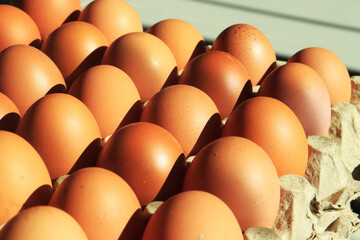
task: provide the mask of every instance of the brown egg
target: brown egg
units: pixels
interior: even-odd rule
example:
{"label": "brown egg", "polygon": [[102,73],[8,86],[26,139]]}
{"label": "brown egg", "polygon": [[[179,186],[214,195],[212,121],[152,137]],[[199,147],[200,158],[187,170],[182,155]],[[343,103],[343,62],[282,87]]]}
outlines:
{"label": "brown egg", "polygon": [[174,196],[164,202],[151,217],[145,229],[142,240],[173,240],[196,239],[204,239],[213,240],[226,239],[243,240],[241,229],[233,213],[225,203],[217,197],[207,192],[201,191],[185,191]]}
{"label": "brown egg", "polygon": [[22,118],[19,123],[16,133],[23,137],[38,151],[45,163],[50,173],[51,179],[54,180],[63,175],[85,166],[95,166],[97,157],[101,147],[101,138],[100,131],[95,119],[87,107],[81,101],[70,95],[62,93],[53,93],[45,96],[32,105]]}
{"label": "brown egg", "polygon": [[230,208],[235,215],[243,231],[251,227],[263,227],[272,228],[276,219],[280,202],[280,185],[276,169],[270,158],[260,146],[253,142],[245,138],[233,136],[218,139],[203,147],[191,163],[186,173],[183,191],[196,190],[206,191],[215,195],[224,201]]}
{"label": "brown egg", "polygon": [[100,128],[102,139],[111,134],[121,125],[125,125],[129,123],[138,121],[141,115],[142,107],[139,94],[136,87],[133,82],[127,74],[121,70],[111,65],[99,65],[91,68],[86,71],[77,78],[69,89],[69,94],[74,96],[82,101],[89,109],[93,114]]}
{"label": "brown egg", "polygon": [[183,151],[175,138],[165,129],[155,124],[144,122],[138,122],[123,127],[116,131],[104,145],[98,159],[97,166],[108,169],[116,173],[126,181],[134,191],[138,198],[142,206],[145,206],[154,200],[163,200],[181,191],[183,178],[185,171],[185,159]]}
{"label": "brown egg", "polygon": [[4,94],[0,92],[0,130],[4,130],[12,132],[16,132],[15,131],[20,119],[20,113],[18,109],[14,103]]}
{"label": "brown egg", "polygon": [[142,32],[135,33],[128,33],[117,39],[112,43],[106,51],[101,64],[109,64],[118,67],[127,73],[134,82],[139,92],[142,103],[149,99],[165,85],[173,84],[177,82],[177,70],[175,58],[168,46],[160,39],[148,33]]}
{"label": "brown egg", "polygon": [[350,102],[351,94],[351,82],[348,70],[340,58],[332,52],[330,50],[318,47],[309,47],[301,50],[294,54],[287,62],[296,62],[305,64],[314,69],[321,77],[325,83],[327,87],[330,96],[331,104],[338,102]]}
{"label": "brown egg", "polygon": [[88,239],[84,231],[74,218],[64,211],[54,207],[48,206],[36,206],[22,211],[7,223],[0,232],[0,240],[22,239],[33,240],[65,239],[84,240]]}
{"label": "brown egg", "polygon": [[53,60],[60,70],[65,80],[68,87],[70,87],[73,82],[81,73],[89,68],[99,64],[104,53],[108,45],[107,39],[101,31],[93,25],[89,23],[80,21],[75,21],[64,24],[52,32],[44,41],[41,50],[49,56]]}
{"label": "brown egg", "polygon": [[37,26],[30,16],[22,10],[16,7],[10,5],[0,4],[0,14],[1,18],[0,25],[0,52],[6,48],[13,45],[18,44],[33,45],[37,47],[40,47],[41,38],[39,30]]}
{"label": "brown egg", "polygon": [[13,45],[0,53],[0,91],[7,95],[15,104],[19,110],[22,116],[33,103],[48,93],[57,92],[66,92],[66,85],[63,77],[60,71],[53,61],[45,54],[39,50],[33,47],[25,45]]}
{"label": "brown egg", "polygon": [[242,101],[251,96],[252,90],[249,74],[242,64],[234,57],[230,54],[222,51],[212,51],[200,55],[193,59],[185,68],[179,78],[178,84],[186,84],[194,86],[200,89],[209,95],[216,105],[219,111],[221,118],[224,119],[228,116],[238,101]]}
{"label": "brown egg", "polygon": [[37,205],[47,204],[52,193],[52,185],[49,173],[43,161],[40,156],[32,146],[25,140],[16,134],[6,131],[0,130],[0,144],[1,148],[0,155],[0,184],[0,225],[5,223],[13,217],[22,209]]}
{"label": "brown egg", "polygon": [[191,24],[183,20],[177,19],[166,19],[156,23],[149,28],[147,32],[159,38],[167,44],[171,50],[175,57],[178,66],[178,70],[182,70],[189,61],[195,57],[201,54],[206,52],[205,42],[203,37],[199,31]]}
{"label": "brown egg", "polygon": [[42,38],[46,37],[57,28],[64,23],[69,21],[73,21],[77,20],[81,10],[81,5],[79,0],[64,0],[60,1],[56,0],[10,0],[10,4],[19,8],[25,11],[34,21],[38,27]]}
{"label": "brown egg", "polygon": [[50,200],[49,205],[64,210],[77,220],[87,235],[89,240],[95,240],[99,239],[108,240],[118,239],[122,240],[129,239],[139,239],[143,231],[144,223],[140,217],[141,209],[139,202],[131,188],[121,177],[110,171],[102,168],[91,167],[78,170],[65,179],[56,189]]}
{"label": "brown egg", "polygon": [[184,151],[186,157],[194,155],[205,145],[220,136],[221,128],[221,121],[219,113],[215,104],[206,93],[195,87],[188,85],[179,84],[179,85],[170,86],[161,90],[150,99],[144,108],[141,116],[140,121],[151,122],[163,127],[171,133],[177,140]]}
{"label": "brown egg", "polygon": [[251,140],[259,145],[269,156],[273,162],[277,170],[278,176],[289,174],[295,174],[303,176],[307,167],[308,155],[308,147],[305,132],[299,120],[291,109],[284,103],[274,98],[268,97],[263,97],[259,96],[248,100],[236,107],[230,115],[222,131],[222,136],[240,136]]}
{"label": "brown egg", "polygon": [[234,24],[222,31],[216,38],[212,46],[211,50],[221,50],[229,53],[236,57],[244,66],[248,71],[253,86],[257,85],[260,82],[266,77],[266,75],[276,68],[276,56],[271,44],[265,35],[258,29],[253,26],[246,24]]}
{"label": "brown egg", "polygon": [[329,94],[326,86],[320,75],[311,68],[306,65],[299,63],[287,63],[269,74],[262,83],[257,95],[258,96],[266,96],[275,98],[283,102],[292,109],[300,121],[304,129],[307,136],[316,135],[327,136],[330,125],[331,115],[331,107]]}
{"label": "brown egg", "polygon": [[84,8],[79,17],[79,20],[91,23],[103,32],[107,39],[110,45],[115,39],[127,33],[134,32],[142,32],[143,30],[141,19],[135,10],[130,4],[125,1],[119,0],[97,0],[91,2]]}

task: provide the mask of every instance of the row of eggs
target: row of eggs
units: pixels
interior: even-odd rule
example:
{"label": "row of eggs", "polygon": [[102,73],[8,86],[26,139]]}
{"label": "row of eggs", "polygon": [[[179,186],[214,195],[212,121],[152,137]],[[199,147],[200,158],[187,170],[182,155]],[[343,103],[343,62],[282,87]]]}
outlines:
{"label": "row of eggs", "polygon": [[[126,195],[129,213],[127,221],[136,210],[157,199],[164,200],[183,190],[202,190],[212,193],[222,199],[232,211],[243,230],[253,226],[271,227],[276,216],[280,198],[278,176],[289,174],[303,175],[306,168],[308,153],[306,137],[310,135],[326,135],[330,124],[331,104],[350,100],[351,85],[347,69],[338,57],[328,50],[320,48],[303,49],[290,58],[287,64],[277,67],[275,53],[266,37],[255,27],[245,24],[237,24],[225,29],[208,49],[200,33],[188,23],[177,19],[169,19],[159,22],[144,32],[137,15],[126,2],[113,0],[95,0],[82,11],[76,10],[71,16],[79,15],[79,21],[73,21],[45,30],[51,21],[39,20],[35,23],[26,13],[12,6],[0,5],[0,13],[14,25],[0,26],[0,49],[0,93],[3,115],[1,128],[17,133],[1,132],[0,144],[9,150],[2,154],[10,154],[13,164],[26,167],[37,173],[37,180],[30,174],[27,179],[26,191],[17,186],[17,194],[0,190],[16,197],[19,204],[13,206],[3,203],[9,211],[0,218],[3,224],[15,215],[31,192],[41,185],[47,186],[63,175],[70,173],[72,177],[62,183],[52,195],[52,187],[41,187],[26,204],[45,202],[51,192],[52,205],[73,213],[87,234],[94,237],[105,232],[93,230],[86,219],[86,211],[92,203],[77,195],[80,188],[92,181],[95,190],[121,183],[105,183],[109,172],[90,167],[96,166],[114,171],[130,186]],[[119,15],[120,8],[136,19],[117,22],[135,24],[119,37],[113,29],[128,29],[103,20],[111,16],[110,8]],[[1,167],[3,182],[25,178],[24,172],[11,173],[8,162]],[[153,217],[144,236],[152,236],[160,231],[161,217]],[[11,3],[24,9],[35,21],[37,13],[26,0]],[[15,162],[14,158],[22,159],[26,151],[33,156],[28,164]],[[239,239],[239,229],[229,227],[235,239]],[[188,167],[184,164],[189,156],[196,156]],[[254,98],[252,90],[257,84],[261,87]],[[103,203],[106,210],[118,204]],[[21,43],[12,36],[22,36]],[[188,199],[183,192],[180,198]],[[166,214],[162,209],[157,215]],[[12,154],[18,149],[19,156]],[[46,167],[39,166],[43,160]]]}

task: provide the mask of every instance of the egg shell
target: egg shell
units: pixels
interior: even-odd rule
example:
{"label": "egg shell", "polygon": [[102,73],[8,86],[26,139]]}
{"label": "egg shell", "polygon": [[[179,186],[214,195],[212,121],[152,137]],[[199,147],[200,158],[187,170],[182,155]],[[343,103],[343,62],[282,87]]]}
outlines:
{"label": "egg shell", "polygon": [[142,32],[132,32],[124,35],[115,40],[106,51],[102,60],[102,64],[107,64],[115,66],[121,69],[128,74],[135,84],[139,92],[142,103],[148,100],[163,87],[177,83],[177,67],[175,58],[168,46],[160,39],[148,33]]}
{"label": "egg shell", "polygon": [[325,83],[329,92],[331,104],[338,102],[350,102],[351,94],[351,82],[350,78],[349,73],[345,65],[342,61],[336,54],[329,50],[324,48],[318,47],[309,47],[299,51],[289,58],[288,62],[296,62],[305,64],[314,69],[321,77]]}
{"label": "egg shell", "polygon": [[84,231],[74,218],[64,211],[54,207],[48,206],[36,206],[22,211],[7,223],[0,232],[0,240],[21,240],[19,239],[36,240],[61,239],[67,239],[86,240],[88,239]]}
{"label": "egg shell", "polygon": [[141,19],[135,10],[130,4],[125,1],[119,0],[97,0],[91,2],[84,8],[80,14],[79,21],[83,21],[91,23],[104,33],[110,45],[115,39],[121,36],[131,32],[142,32],[143,30]]}
{"label": "egg shell", "polygon": [[308,157],[308,147],[305,132],[299,120],[291,109],[284,103],[274,98],[269,97],[259,96],[245,101],[236,107],[230,115],[225,124],[222,130],[222,136],[239,136],[251,140],[260,146],[269,156],[273,162],[277,170],[278,176],[293,174],[303,176],[307,167]]}
{"label": "egg shell", "polygon": [[16,133],[26,139],[39,153],[48,168],[52,180],[80,168],[88,166],[94,166],[101,148],[101,136],[99,128],[95,119],[88,108],[78,99],[68,94],[62,93],[54,93],[45,96],[34,103],[20,120]]}
{"label": "egg shell", "polygon": [[184,182],[184,191],[195,190],[206,191],[215,195],[224,201],[230,208],[236,217],[243,231],[251,227],[272,227],[277,216],[280,202],[280,186],[276,169],[270,158],[260,146],[248,139],[235,136],[229,136],[215,140],[202,148],[191,163],[187,170]]}
{"label": "egg shell", "polygon": [[141,206],[135,194],[127,183],[118,175],[106,169],[95,167],[91,167],[78,170],[73,173],[62,182],[56,189],[50,200],[49,205],[62,209],[71,215],[80,225],[84,230],[87,235],[89,240],[101,239],[105,240],[112,239],[118,239],[122,240],[129,239],[140,239],[144,226],[144,222],[141,216]]}
{"label": "egg shell", "polygon": [[17,126],[20,120],[20,113],[18,109],[14,103],[4,94],[0,92],[0,130],[4,130],[12,132],[15,132]]}
{"label": "egg shell", "polygon": [[1,18],[0,25],[0,52],[6,48],[13,45],[18,44],[32,45],[40,48],[41,42],[41,36],[39,30],[37,26],[33,20],[27,13],[20,9],[11,5],[1,4],[0,7],[0,14]]}
{"label": "egg shell", "polygon": [[100,128],[102,139],[111,134],[119,127],[134,122],[138,121],[140,118],[142,107],[139,93],[134,83],[126,73],[118,68],[110,65],[97,65],[87,70],[76,79],[70,88],[68,93],[82,101],[87,106],[94,116]]}
{"label": "egg shell", "polygon": [[194,86],[200,89],[209,95],[216,105],[220,113],[221,119],[225,119],[230,113],[235,106],[235,105],[244,100],[251,97],[252,89],[249,74],[242,64],[234,57],[230,54],[222,51],[212,51],[200,55],[191,60],[179,77],[178,84],[186,84]]}
{"label": "egg shell", "polygon": [[35,149],[23,138],[11,132],[0,130],[0,144],[1,148],[0,155],[0,184],[0,225],[5,223],[13,217],[22,209],[37,205],[47,204],[52,193],[52,185],[49,173],[42,159]]}
{"label": "egg shell", "polygon": [[10,4],[19,8],[26,12],[33,20],[36,24],[40,32],[42,38],[46,37],[63,24],[63,23],[77,20],[81,10],[81,5],[79,0],[64,0],[60,1],[54,0],[10,0]]}
{"label": "egg shell", "polygon": [[314,70],[306,65],[299,63],[288,63],[282,66],[281,66],[269,74],[262,83],[257,95],[258,96],[266,96],[275,98],[285,103],[296,114],[302,125],[307,136],[314,135],[327,136],[330,125],[331,117],[331,106],[329,93],[324,82],[318,73]]}
{"label": "egg shell", "polygon": [[103,55],[108,46],[108,41],[102,32],[95,26],[89,23],[81,21],[73,21],[62,25],[51,33],[44,41],[42,45],[41,50],[53,60],[60,70],[64,78],[68,88],[69,88],[75,79],[84,71],[96,65],[100,64]]}
{"label": "egg shell", "polygon": [[223,30],[216,38],[213,43],[211,50],[221,50],[229,53],[236,57],[244,66],[248,71],[253,86],[254,86],[261,82],[266,76],[269,73],[276,68],[276,56],[273,47],[268,39],[260,30],[253,26],[248,24],[234,24]]}
{"label": "egg shell", "polygon": [[66,92],[67,90],[64,79],[60,71],[53,61],[48,56],[38,49],[34,47],[19,44],[19,45],[10,46],[0,53],[0,91],[7,95],[15,104],[19,110],[22,116],[32,104],[45,95],[52,92]]}
{"label": "egg shell", "polygon": [[205,145],[220,136],[221,130],[221,119],[217,107],[210,97],[203,91],[195,87],[188,85],[178,84],[163,89],[154,95],[148,102],[144,108],[141,116],[140,121],[155,123],[169,131],[177,140],[184,151],[186,157],[194,155]]}
{"label": "egg shell", "polygon": [[199,55],[206,52],[205,41],[201,34],[193,25],[186,21],[179,19],[165,19],[156,23],[145,31],[159,38],[166,43],[171,50],[175,57],[177,64],[179,70],[182,70],[190,60]]}
{"label": "egg shell", "polygon": [[155,124],[144,122],[137,122],[118,129],[105,144],[101,151],[97,162],[97,166],[108,169],[116,173],[124,179],[131,187],[137,196],[142,206],[144,206],[155,200],[164,200],[182,190],[182,183],[185,170],[185,159],[183,151],[175,138],[165,129]]}
{"label": "egg shell", "polygon": [[233,213],[225,203],[217,197],[209,193],[202,191],[186,191],[173,196],[164,202],[151,217],[145,229],[142,240],[151,240],[155,239],[162,240],[205,239],[212,240],[229,240],[233,239],[239,240],[243,240],[241,229]]}

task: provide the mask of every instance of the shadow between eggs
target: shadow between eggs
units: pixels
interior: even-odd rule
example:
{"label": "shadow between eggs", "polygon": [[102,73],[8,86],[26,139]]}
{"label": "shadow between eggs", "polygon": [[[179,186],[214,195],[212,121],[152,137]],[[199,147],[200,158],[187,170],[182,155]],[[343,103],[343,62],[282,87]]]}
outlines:
{"label": "shadow between eggs", "polygon": [[62,24],[69,23],[67,22],[77,21],[80,15],[81,11],[80,10],[76,10],[74,11],[70,14],[69,15],[64,21]]}
{"label": "shadow between eggs", "polygon": [[252,88],[252,84],[249,78],[245,84],[232,110],[233,110],[239,105],[243,102],[253,97],[254,97]]}
{"label": "shadow between eggs", "polygon": [[186,157],[192,156],[197,154],[204,146],[213,141],[219,138],[220,138],[222,129],[222,123],[221,118],[219,113],[215,113],[210,117],[202,131],[197,140],[194,146],[190,152]]}
{"label": "shadow between eggs", "polygon": [[188,62],[189,62],[196,57],[201,54],[206,53],[206,45],[204,40],[200,40],[202,41],[199,41],[194,49],[194,50],[191,56],[190,57]]}
{"label": "shadow between eggs", "polygon": [[[180,154],[173,166],[169,174],[162,187],[153,201],[164,201],[176,194],[182,192],[183,180],[185,176],[186,170],[186,160],[184,154]],[[120,240],[125,240],[129,239],[140,240],[142,237],[146,224],[150,217],[142,211],[147,206],[142,206],[142,209],[138,209],[132,216],[123,231],[119,239]]]}
{"label": "shadow between eggs", "polygon": [[[184,69],[180,69],[176,66],[170,73],[167,79],[163,85],[161,89],[163,89],[170,86],[175,85],[178,83],[179,74],[179,70],[183,71],[182,70]],[[190,57],[188,62],[189,62],[196,57],[201,54],[205,53],[206,51],[205,41],[199,41]],[[185,69],[185,66],[184,67]]]}
{"label": "shadow between eggs", "polygon": [[121,240],[130,240],[128,239],[134,240],[138,240],[142,239],[142,237],[146,224],[145,219],[142,213],[142,211],[140,208],[134,212],[132,216],[129,220],[118,239]]}
{"label": "shadow between eggs", "polygon": [[45,95],[51,94],[54,93],[67,93],[67,89],[65,85],[61,84],[58,84],[49,89],[47,93]]}
{"label": "shadow between eggs", "polygon": [[41,205],[48,205],[50,199],[53,192],[53,190],[52,186],[48,185],[43,185],[39,187],[28,197],[28,198],[25,202],[20,210],[20,211],[26,209],[30,207]]}
{"label": "shadow between eggs", "polygon": [[70,88],[72,84],[78,76],[86,70],[90,68],[100,64],[103,56],[105,52],[108,47],[106,46],[101,46],[94,50],[74,69],[70,75],[65,78],[66,85],[68,89]]}
{"label": "shadow between eggs", "polygon": [[2,130],[9,131],[14,133],[15,132],[21,118],[19,114],[14,112],[12,112],[3,116],[0,120],[0,130]]}
{"label": "shadow between eggs", "polygon": [[174,67],[172,71],[170,73],[168,77],[164,83],[160,90],[173,85],[176,85],[178,81],[178,70],[177,66],[175,67]]}
{"label": "shadow between eggs", "polygon": [[30,44],[29,42],[29,46],[34,47],[40,50],[41,46],[43,42],[41,39],[37,39],[33,40]]}
{"label": "shadow between eggs", "polygon": [[[185,155],[181,153],[177,159],[174,164],[169,174],[154,200],[152,201],[164,201],[170,197],[182,191],[184,176],[185,178],[186,168],[186,162]],[[145,207],[147,206],[142,206]]]}
{"label": "shadow between eggs", "polygon": [[142,104],[140,100],[137,100],[128,111],[114,132],[115,132],[122,127],[127,125],[131,123],[139,122],[142,111]]}
{"label": "shadow between eggs", "polygon": [[97,159],[102,147],[102,139],[98,138],[92,141],[83,152],[73,166],[69,171],[67,174],[70,174],[80,169],[88,167],[95,167],[96,165]]}
{"label": "shadow between eggs", "polygon": [[274,70],[278,67],[277,63],[276,61],[272,63],[266,71],[262,77],[257,84],[257,85],[261,85],[261,84],[268,75]]}

